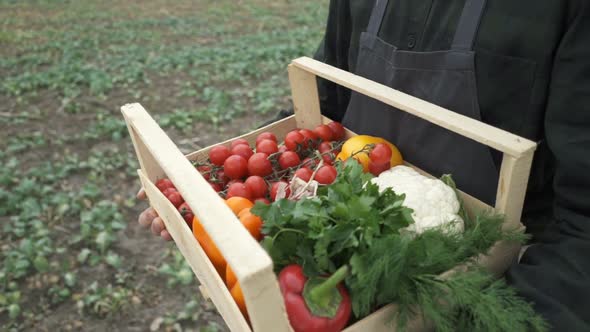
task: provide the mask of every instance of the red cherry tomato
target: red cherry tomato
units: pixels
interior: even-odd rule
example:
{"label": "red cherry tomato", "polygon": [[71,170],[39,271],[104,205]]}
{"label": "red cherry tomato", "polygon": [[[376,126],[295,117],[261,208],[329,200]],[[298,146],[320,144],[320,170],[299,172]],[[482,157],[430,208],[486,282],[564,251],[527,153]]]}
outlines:
{"label": "red cherry tomato", "polygon": [[211,167],[206,165],[201,165],[203,166],[198,166],[197,169],[201,175],[206,179],[204,180],[209,180],[211,176],[210,171],[211,173]]}
{"label": "red cherry tomato", "polygon": [[335,180],[337,175],[337,171],[335,167],[330,165],[326,165],[319,168],[315,176],[315,180],[319,183],[324,185],[331,184]]}
{"label": "red cherry tomato", "polygon": [[341,123],[337,122],[330,122],[328,125],[332,132],[332,139],[335,140],[343,140],[345,137],[345,133],[346,135],[345,129]]}
{"label": "red cherry tomato", "polygon": [[302,162],[303,167],[307,168],[313,171],[317,166],[317,161],[318,160],[307,157],[309,158],[305,158]]}
{"label": "red cherry tomato", "polygon": [[217,192],[219,192],[223,190],[223,186],[219,183],[209,182],[209,183],[213,189]]}
{"label": "red cherry tomato", "polygon": [[273,170],[271,162],[268,158],[268,155],[264,153],[255,153],[248,161],[247,169],[250,175],[256,175],[264,177],[272,173]]}
{"label": "red cherry tomato", "polygon": [[323,141],[331,141],[333,138],[332,130],[326,125],[319,125],[314,129],[314,133]]}
{"label": "red cherry tomato", "polygon": [[191,230],[192,228],[192,224],[194,216],[194,215],[191,209],[186,202],[183,202],[178,208],[178,210],[181,215],[189,227]]}
{"label": "red cherry tomato", "polygon": [[236,146],[241,144],[249,146],[249,145],[248,141],[242,138],[240,138],[231,142],[230,147],[230,149],[232,149]]}
{"label": "red cherry tomato", "polygon": [[247,161],[254,153],[250,147],[244,144],[240,144],[234,147],[233,147],[231,151],[232,155],[238,155],[244,157]]}
{"label": "red cherry tomato", "polygon": [[285,146],[286,146],[288,150],[294,151],[298,151],[298,147],[300,146],[304,147],[305,138],[302,134],[297,131],[291,131],[286,135],[285,140]]}
{"label": "red cherry tomato", "polygon": [[375,162],[371,160],[369,160],[368,166],[369,172],[375,176],[378,176],[383,172],[390,169],[391,168],[391,164],[390,160],[380,163]]}
{"label": "red cherry tomato", "polygon": [[392,151],[390,147],[386,144],[382,143],[378,143],[369,154],[369,156],[370,160],[377,164],[382,164],[389,161],[390,163],[392,155]]}
{"label": "red cherry tomato", "polygon": [[232,154],[229,148],[225,147],[227,146],[216,146],[212,148],[209,152],[209,158],[212,164],[219,166],[222,166],[224,161]]}
{"label": "red cherry tomato", "polygon": [[239,155],[232,155],[225,160],[224,165],[224,171],[225,175],[231,179],[239,179],[247,176],[248,172],[248,161],[243,157]]}
{"label": "red cherry tomato", "polygon": [[174,192],[177,192],[177,189],[172,187],[171,188],[167,188],[162,192],[165,197],[169,197],[167,196]]}
{"label": "red cherry tomato", "polygon": [[259,202],[261,202],[265,204],[270,204],[270,201],[266,198],[258,198],[254,200],[254,203]]}
{"label": "red cherry tomato", "polygon": [[272,140],[268,139],[264,139],[257,143],[256,150],[258,152],[266,153],[268,155],[274,154],[274,153],[278,152],[278,147],[276,142]]}
{"label": "red cherry tomato", "polygon": [[302,129],[298,131],[304,136],[305,140],[304,141],[304,146],[307,147],[315,147],[316,144],[318,139],[317,135],[311,130],[307,129]]}
{"label": "red cherry tomato", "polygon": [[304,167],[299,169],[294,173],[294,176],[296,176],[306,182],[308,182],[310,179],[313,173],[310,169]]}
{"label": "red cherry tomato", "polygon": [[234,183],[228,187],[228,193],[227,191],[226,199],[228,199],[232,197],[242,197],[247,199],[250,200],[252,199],[252,194],[248,188],[244,183],[240,183],[236,182],[237,183]]}
{"label": "red cherry tomato", "polygon": [[288,197],[290,193],[289,184],[285,181],[279,181],[271,184],[271,185],[270,195],[271,201],[275,201],[280,186],[285,186],[286,190],[286,194]]}
{"label": "red cherry tomato", "polygon": [[244,183],[245,185],[250,191],[253,198],[260,198],[264,197],[267,193],[268,191],[268,187],[266,182],[263,178],[259,176],[254,175],[249,177],[248,177]]}
{"label": "red cherry tomato", "polygon": [[287,147],[285,145],[281,145],[280,147],[279,145],[278,151],[279,153],[283,153],[287,151],[289,151]]}
{"label": "red cherry tomato", "polygon": [[227,184],[230,180],[228,176],[226,175],[224,170],[219,170],[216,175],[216,178],[217,182],[221,184],[222,186]]}
{"label": "red cherry tomato", "polygon": [[170,202],[177,208],[184,202],[184,200],[179,192],[171,192],[167,197]]}
{"label": "red cherry tomato", "polygon": [[290,151],[288,151],[281,154],[278,161],[281,168],[281,169],[285,169],[299,165],[301,162],[301,160],[299,156],[296,152]]}
{"label": "red cherry tomato", "polygon": [[171,180],[167,178],[163,178],[163,179],[158,180],[155,184],[158,189],[162,192],[166,189],[169,188],[173,188],[175,187]]}
{"label": "red cherry tomato", "polygon": [[268,139],[274,141],[275,143],[277,142],[277,138],[276,135],[270,132],[264,132],[260,134],[259,134],[256,139],[256,145],[257,145],[263,140]]}
{"label": "red cherry tomato", "polygon": [[320,144],[318,149],[321,154],[325,164],[332,165],[335,158],[335,157],[331,150],[332,150],[332,145],[328,142],[325,141]]}

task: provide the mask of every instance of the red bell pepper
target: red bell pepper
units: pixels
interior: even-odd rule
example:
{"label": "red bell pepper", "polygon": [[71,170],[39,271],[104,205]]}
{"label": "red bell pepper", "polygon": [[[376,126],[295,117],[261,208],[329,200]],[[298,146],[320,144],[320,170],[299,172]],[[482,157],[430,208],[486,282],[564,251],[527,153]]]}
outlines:
{"label": "red bell pepper", "polygon": [[351,312],[351,303],[350,298],[342,282],[347,275],[348,269],[345,265],[328,278],[306,278],[300,265],[289,265],[282,270],[279,275],[279,283],[284,298],[286,309],[290,323],[295,332],[337,332],[342,330],[348,322]]}

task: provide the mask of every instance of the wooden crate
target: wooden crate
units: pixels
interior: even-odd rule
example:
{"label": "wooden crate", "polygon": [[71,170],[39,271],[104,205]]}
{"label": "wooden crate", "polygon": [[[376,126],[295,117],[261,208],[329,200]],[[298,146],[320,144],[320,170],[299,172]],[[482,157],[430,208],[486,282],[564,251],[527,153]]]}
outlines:
{"label": "wooden crate", "polygon": [[[223,201],[191,164],[189,160],[206,160],[209,147],[184,156],[171,140],[139,104],[129,104],[121,107],[142,168],[137,171],[151,204],[163,219],[176,244],[199,280],[203,294],[211,299],[232,331],[257,331],[272,332],[291,331],[271,259],[240,223]],[[257,135],[265,131],[271,131],[281,138],[296,127],[314,129],[317,125],[331,121],[321,115],[316,80],[318,76],[364,94],[503,152],[503,157],[495,207],[488,206],[475,198],[461,193],[469,212],[491,209],[506,216],[505,228],[521,228],[520,219],[529,174],[536,143],[470,118],[463,116],[374,82],[303,56],[291,62],[288,69],[292,92],[295,115],[274,123],[268,126],[241,136],[253,144]],[[251,327],[245,320],[220,277],[178,212],[153,184],[162,177],[170,178],[189,205],[234,271],[241,285],[250,317]],[[393,329],[390,321],[396,305],[391,304],[349,327],[344,331],[389,331]],[[518,247],[499,243],[494,246],[491,255],[480,257],[483,264],[498,274],[503,272],[518,253]],[[353,132],[347,131],[348,136],[355,136]],[[219,144],[229,145],[230,140]]]}

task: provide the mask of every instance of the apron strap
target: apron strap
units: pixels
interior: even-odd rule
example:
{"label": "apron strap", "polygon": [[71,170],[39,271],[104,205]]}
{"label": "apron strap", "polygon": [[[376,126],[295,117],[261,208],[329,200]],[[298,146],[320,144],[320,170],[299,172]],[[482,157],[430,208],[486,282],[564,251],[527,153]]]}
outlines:
{"label": "apron strap", "polygon": [[388,2],[388,0],[376,0],[375,4],[372,11],[367,29],[367,33],[372,35],[377,36],[378,32],[379,32],[382,21]]}
{"label": "apron strap", "polygon": [[486,0],[466,0],[466,1],[454,38],[451,48],[453,50],[468,51],[472,50],[481,19],[486,5]]}

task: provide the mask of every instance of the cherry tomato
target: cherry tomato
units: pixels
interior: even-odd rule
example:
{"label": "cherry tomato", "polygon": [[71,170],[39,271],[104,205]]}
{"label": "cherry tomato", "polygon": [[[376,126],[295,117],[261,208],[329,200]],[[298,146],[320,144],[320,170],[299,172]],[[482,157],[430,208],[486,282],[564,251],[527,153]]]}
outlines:
{"label": "cherry tomato", "polygon": [[232,149],[236,146],[241,144],[249,146],[249,145],[248,141],[242,138],[240,138],[231,142],[230,147],[230,149]]}
{"label": "cherry tomato", "polygon": [[305,140],[304,141],[304,146],[307,147],[314,147],[315,144],[318,139],[317,135],[311,130],[307,129],[302,129],[298,131],[304,136]]}
{"label": "cherry tomato", "polygon": [[166,189],[169,188],[175,188],[175,187],[171,180],[167,178],[163,178],[163,179],[158,180],[155,184],[158,189],[162,192]]}
{"label": "cherry tomato", "polygon": [[231,151],[232,155],[238,155],[243,157],[247,160],[252,156],[254,152],[252,150],[249,145],[242,144],[240,144],[233,147]]}
{"label": "cherry tomato", "polygon": [[209,158],[212,164],[219,166],[222,166],[225,160],[232,154],[229,148],[225,147],[227,146],[219,145],[221,146],[216,146],[212,148],[209,152]]}
{"label": "cherry tomato", "polygon": [[271,162],[268,158],[268,155],[265,153],[255,153],[248,161],[247,169],[250,175],[256,175],[264,177],[272,173],[273,171]]}
{"label": "cherry tomato", "polygon": [[330,165],[326,165],[319,168],[315,176],[315,180],[319,183],[324,185],[331,184],[335,180],[337,175],[337,171],[335,167]]}
{"label": "cherry tomato", "polygon": [[217,192],[219,192],[223,190],[223,188],[222,184],[218,183],[210,182],[209,183],[213,189]]}
{"label": "cherry tomato", "polygon": [[253,201],[256,203],[257,202],[261,202],[265,204],[270,204],[270,201],[266,198],[257,198]]}
{"label": "cherry tomato", "polygon": [[186,202],[183,202],[178,208],[178,210],[181,215],[189,227],[191,230],[192,228],[192,224],[194,216],[194,215],[191,209]]}
{"label": "cherry tomato", "polygon": [[252,195],[252,198],[261,198],[265,196],[268,190],[268,186],[263,178],[259,176],[254,175],[249,177],[248,177],[244,183],[248,189],[249,189]]}
{"label": "cherry tomato", "polygon": [[286,196],[288,197],[290,194],[289,184],[285,181],[279,181],[271,184],[270,196],[271,200],[271,201],[275,201],[279,188],[279,187],[284,186],[286,189]]}
{"label": "cherry tomato", "polygon": [[268,139],[264,139],[257,143],[256,150],[258,152],[266,153],[268,155],[278,152],[278,147],[276,142],[272,140]]}
{"label": "cherry tomato", "polygon": [[305,158],[302,162],[303,167],[313,171],[317,166],[317,161],[318,160],[307,157],[309,158]]}
{"label": "cherry tomato", "polygon": [[219,170],[216,175],[216,182],[220,183],[222,186],[227,184],[230,180],[228,176],[226,175],[224,170]]}
{"label": "cherry tomato", "polygon": [[372,161],[376,164],[381,164],[392,161],[391,160],[392,155],[392,151],[391,148],[386,144],[382,143],[378,143],[369,154],[370,161]]}
{"label": "cherry tomato", "polygon": [[279,145],[278,151],[279,153],[283,153],[287,151],[289,151],[287,147],[285,145],[281,145],[280,147]]}
{"label": "cherry tomato", "polygon": [[390,169],[391,168],[391,164],[390,160],[380,163],[375,162],[371,160],[369,160],[368,166],[369,172],[375,176],[378,176],[383,172]]}
{"label": "cherry tomato", "polygon": [[334,155],[331,151],[332,149],[332,145],[328,142],[325,141],[320,144],[318,149],[321,154],[325,164],[332,165],[334,160]]}
{"label": "cherry tomato", "polygon": [[266,139],[268,139],[274,141],[276,144],[277,140],[277,139],[276,135],[270,132],[264,132],[260,134],[259,134],[256,139],[256,145],[257,145],[262,141]]}
{"label": "cherry tomato", "polygon": [[304,146],[305,138],[302,134],[297,131],[291,131],[286,135],[285,140],[285,145],[287,149],[293,151],[297,151],[299,146]]}
{"label": "cherry tomato", "polygon": [[211,175],[210,173],[211,171],[211,167],[206,165],[201,165],[203,166],[198,166],[197,169],[201,175],[206,179],[204,180],[209,180]]}
{"label": "cherry tomato", "polygon": [[252,196],[251,192],[245,184],[237,182],[232,184],[228,187],[228,193],[227,191],[226,199],[228,199],[232,197],[242,197],[251,200]]}
{"label": "cherry tomato", "polygon": [[169,197],[167,196],[174,192],[177,192],[177,189],[172,187],[171,188],[167,188],[162,192],[165,197]]}
{"label": "cherry tomato", "polygon": [[333,138],[332,130],[326,125],[319,125],[314,129],[314,133],[323,141],[331,141]]}
{"label": "cherry tomato", "polygon": [[332,132],[332,136],[333,140],[341,140],[345,138],[345,133],[346,135],[345,129],[341,123],[337,122],[330,122],[328,125]]}
{"label": "cherry tomato", "polygon": [[301,162],[301,160],[299,156],[296,152],[290,151],[289,151],[282,153],[279,157],[279,164],[282,169],[285,169],[299,165]]}
{"label": "cherry tomato", "polygon": [[177,208],[184,202],[184,200],[179,192],[171,192],[167,197],[170,202]]}
{"label": "cherry tomato", "polygon": [[239,155],[232,155],[225,160],[224,165],[224,169],[225,175],[231,179],[239,179],[247,176],[248,172],[248,161],[243,157]]}
{"label": "cherry tomato", "polygon": [[294,173],[294,176],[296,176],[306,182],[308,182],[310,179],[313,173],[310,169],[304,167],[299,169]]}

